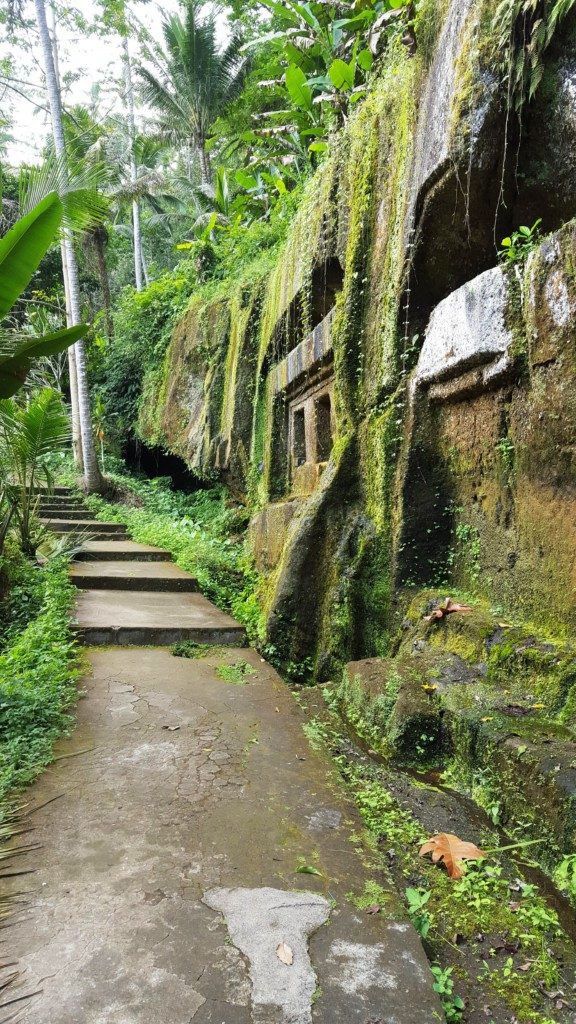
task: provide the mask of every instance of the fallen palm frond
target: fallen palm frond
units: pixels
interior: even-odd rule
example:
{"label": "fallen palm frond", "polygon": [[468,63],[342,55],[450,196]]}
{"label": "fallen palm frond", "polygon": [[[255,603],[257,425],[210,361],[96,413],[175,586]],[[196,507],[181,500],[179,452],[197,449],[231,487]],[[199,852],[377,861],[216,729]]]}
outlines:
{"label": "fallen palm frond", "polygon": [[[6,812],[0,828],[0,863],[3,863],[3,869],[0,873],[0,880],[34,873],[34,869],[19,869],[13,866],[16,859],[32,851],[40,848],[39,844],[12,845],[16,837],[29,833],[32,829],[21,825],[24,806],[15,806]],[[13,959],[7,959],[0,963],[0,1024],[15,1024],[19,1019],[25,1004],[43,990],[39,989],[29,992],[18,992],[24,981],[24,976]],[[7,891],[3,889],[0,892],[0,929],[8,928],[13,923],[16,911],[30,894],[30,890]]]}

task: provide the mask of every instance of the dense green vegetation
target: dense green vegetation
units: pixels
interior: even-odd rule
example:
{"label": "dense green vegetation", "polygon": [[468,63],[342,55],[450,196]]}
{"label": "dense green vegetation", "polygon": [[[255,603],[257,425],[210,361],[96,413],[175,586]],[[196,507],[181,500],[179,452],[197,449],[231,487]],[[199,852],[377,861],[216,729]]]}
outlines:
{"label": "dense green vegetation", "polygon": [[76,682],[79,672],[77,649],[70,627],[70,613],[74,589],[69,579],[67,559],[54,559],[44,569],[16,553],[12,547],[1,566],[6,594],[0,606],[1,635],[0,642],[0,816],[7,813],[6,797],[27,784],[53,759],[53,742],[72,722],[68,712],[76,698]]}

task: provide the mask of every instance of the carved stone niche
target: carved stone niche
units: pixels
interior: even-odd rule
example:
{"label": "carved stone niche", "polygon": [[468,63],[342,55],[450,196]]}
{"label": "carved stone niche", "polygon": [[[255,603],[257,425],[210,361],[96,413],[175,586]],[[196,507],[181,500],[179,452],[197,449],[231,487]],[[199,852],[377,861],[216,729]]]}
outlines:
{"label": "carved stone niche", "polygon": [[330,456],[335,426],[333,392],[333,358],[331,334],[332,313],[329,313],[300,344],[271,370],[274,393],[282,398],[287,428],[283,435],[288,441],[287,456],[276,461],[286,467],[286,490],[294,495],[303,496],[313,491]]}
{"label": "carved stone niche", "polygon": [[331,376],[320,383],[308,388],[289,403],[288,412],[289,418],[288,440],[290,459],[291,490],[295,494],[306,494],[313,490],[329,458],[333,444],[334,426],[333,377]]}

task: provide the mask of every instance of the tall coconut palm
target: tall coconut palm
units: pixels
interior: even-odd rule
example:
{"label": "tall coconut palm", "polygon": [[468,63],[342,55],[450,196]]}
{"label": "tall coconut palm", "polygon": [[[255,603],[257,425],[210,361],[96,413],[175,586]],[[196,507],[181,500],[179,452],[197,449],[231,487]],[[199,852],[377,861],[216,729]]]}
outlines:
{"label": "tall coconut palm", "polygon": [[[132,67],[127,33],[122,37],[125,92],[130,148],[130,180],[134,186],[138,176],[138,168],[134,145],[136,133],[134,106],[134,98],[132,78]],[[142,275],[145,270],[143,255],[140,213],[140,205],[138,199],[134,197],[132,204],[133,243],[134,259],[135,281],[136,291],[141,291],[143,287]]]}
{"label": "tall coconut palm", "polygon": [[143,66],[138,70],[144,85],[145,99],[156,109],[162,133],[176,143],[186,145],[198,158],[202,183],[211,184],[210,161],[206,145],[211,125],[239,94],[246,74],[246,61],[241,54],[242,39],[235,32],[226,47],[221,50],[217,47],[215,15],[203,13],[203,0],[186,0],[185,16],[173,15],[164,20],[163,28],[165,47],[158,75]]}
{"label": "tall coconut palm", "polygon": [[[163,215],[165,206],[178,206],[178,201],[173,192],[167,171],[168,147],[166,142],[149,135],[134,134],[128,118],[118,115],[101,117],[96,107],[75,105],[68,108],[65,118],[65,134],[67,150],[72,161],[77,161],[87,174],[91,172],[99,178],[99,187],[105,196],[114,228],[130,237],[133,248],[135,270],[140,267],[140,276],[135,274],[136,289],[140,290],[148,280],[140,221],[142,211],[148,208],[160,219]],[[95,219],[85,232],[83,240],[86,254],[95,267],[99,278],[108,336],[113,334],[110,286],[105,254],[109,236],[107,225]],[[138,209],[137,219],[134,215],[135,205]]]}
{"label": "tall coconut palm", "polygon": [[[74,345],[74,359],[71,365],[71,378],[75,369],[78,410],[82,448],[85,487],[88,491],[95,492],[103,489],[103,482],[98,463],[92,427],[85,352],[82,340]],[[41,45],[46,86],[50,110],[55,154],[62,161],[66,161],[66,152],[59,82],[55,64],[53,49],[47,22],[45,0],[35,0],[36,19]],[[72,238],[66,230],[63,241],[65,283],[67,282],[71,325],[81,324],[81,311],[78,266]]]}

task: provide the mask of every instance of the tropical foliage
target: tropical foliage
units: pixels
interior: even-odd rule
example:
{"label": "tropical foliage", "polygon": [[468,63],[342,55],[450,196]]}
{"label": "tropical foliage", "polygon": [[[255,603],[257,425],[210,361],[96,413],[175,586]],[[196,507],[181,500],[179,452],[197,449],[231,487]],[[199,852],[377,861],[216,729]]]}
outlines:
{"label": "tropical foliage", "polygon": [[511,101],[519,111],[525,101],[532,99],[542,79],[544,68],[543,57],[559,25],[576,6],[576,0],[552,0],[544,5],[541,0],[501,0],[497,7],[494,18],[494,42],[496,51],[501,55],[501,65]]}
{"label": "tropical foliage", "polygon": [[0,331],[0,397],[5,398],[14,394],[22,385],[35,358],[52,355],[61,352],[86,333],[87,327],[82,325],[55,331],[43,337],[26,336],[6,324],[5,319],[29,283],[40,262],[55,238],[62,221],[64,210],[58,195],[52,192],[38,203],[8,231],[0,241],[0,318],[3,322]]}
{"label": "tropical foliage", "polygon": [[14,523],[18,529],[22,550],[29,555],[33,553],[40,539],[37,518],[38,486],[53,487],[53,481],[49,460],[54,453],[65,448],[68,444],[70,437],[69,419],[61,397],[57,392],[47,389],[35,393],[29,401],[21,404],[12,399],[0,400],[0,516],[4,507],[0,536],[0,552],[10,524]]}
{"label": "tropical foliage", "polygon": [[246,65],[240,54],[241,41],[238,33],[234,31],[228,44],[220,51],[216,39],[216,21],[214,12],[202,15],[202,8],[198,0],[188,0],[183,18],[173,14],[164,23],[165,50],[153,63],[160,68],[154,72],[144,65],[139,72],[144,84],[144,96],[157,111],[158,123],[163,136],[186,147],[197,156],[203,183],[211,181],[210,161],[206,146],[210,128],[214,121],[239,94],[244,80]]}

